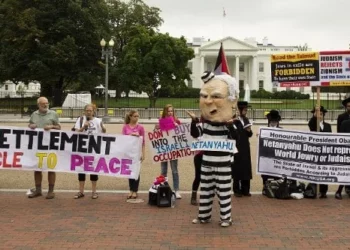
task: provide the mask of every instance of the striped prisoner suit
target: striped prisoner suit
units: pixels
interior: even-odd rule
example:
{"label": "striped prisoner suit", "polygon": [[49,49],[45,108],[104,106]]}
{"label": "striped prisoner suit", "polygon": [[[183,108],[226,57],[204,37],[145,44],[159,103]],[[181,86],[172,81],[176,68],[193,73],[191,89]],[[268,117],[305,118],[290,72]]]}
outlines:
{"label": "striped prisoner suit", "polygon": [[[201,169],[201,189],[198,219],[207,221],[211,219],[212,206],[214,197],[216,192],[219,199],[220,209],[220,217],[221,221],[227,221],[231,220],[231,180],[232,176],[231,161],[233,158],[233,154],[229,152],[211,151],[204,151]],[[222,123],[206,121],[200,124],[195,121],[192,121],[191,126],[191,135],[195,138],[201,137],[204,139],[236,139],[236,132],[233,126],[226,126],[226,123]]]}

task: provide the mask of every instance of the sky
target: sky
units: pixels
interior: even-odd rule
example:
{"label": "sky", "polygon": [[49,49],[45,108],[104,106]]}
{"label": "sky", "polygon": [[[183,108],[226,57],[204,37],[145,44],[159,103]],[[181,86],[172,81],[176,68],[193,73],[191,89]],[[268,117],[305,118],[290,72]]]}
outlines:
{"label": "sky", "polygon": [[[190,43],[193,37],[204,37],[205,39],[216,40],[229,36],[242,40],[248,37],[253,37],[260,43],[262,43],[263,37],[267,37],[270,44],[281,46],[295,45],[295,46],[307,44],[313,51],[330,50],[348,50],[350,42],[350,0],[143,0],[147,5],[160,8],[162,17],[164,22],[160,29],[162,33],[168,33],[172,36],[177,37],[184,36]],[[223,17],[223,9],[225,9],[226,17]]]}

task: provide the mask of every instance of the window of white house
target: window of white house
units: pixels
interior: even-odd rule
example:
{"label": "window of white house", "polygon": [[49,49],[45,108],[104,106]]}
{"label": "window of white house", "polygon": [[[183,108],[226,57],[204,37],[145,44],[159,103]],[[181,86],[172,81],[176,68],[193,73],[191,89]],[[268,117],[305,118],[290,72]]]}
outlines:
{"label": "window of white house", "polygon": [[264,72],[264,63],[263,62],[259,62],[259,72]]}
{"label": "window of white house", "polygon": [[275,87],[273,87],[272,90],[273,93],[276,93],[277,92],[277,88]]}
{"label": "window of white house", "polygon": [[290,91],[291,89],[291,87],[286,87],[286,91]]}
{"label": "window of white house", "polygon": [[8,85],[5,85],[5,90],[8,90]]}
{"label": "window of white house", "polygon": [[244,80],[239,80],[239,90],[242,91],[244,90]]}
{"label": "window of white house", "polygon": [[213,64],[211,62],[207,62],[207,71],[213,71]]}
{"label": "window of white house", "polygon": [[259,90],[264,89],[264,81],[263,80],[259,80]]}
{"label": "window of white house", "polygon": [[193,68],[193,63],[192,62],[188,62],[188,67],[192,72]]}
{"label": "window of white house", "polygon": [[304,87],[300,87],[300,93],[304,93]]}
{"label": "window of white house", "polygon": [[244,63],[239,63],[239,72],[244,72]]}
{"label": "window of white house", "polygon": [[193,88],[193,83],[192,79],[187,80],[188,82],[188,88]]}

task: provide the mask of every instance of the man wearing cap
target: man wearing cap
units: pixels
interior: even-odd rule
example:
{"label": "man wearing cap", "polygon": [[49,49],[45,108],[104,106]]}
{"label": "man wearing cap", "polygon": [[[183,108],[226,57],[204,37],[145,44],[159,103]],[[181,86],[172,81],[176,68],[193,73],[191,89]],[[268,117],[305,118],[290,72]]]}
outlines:
{"label": "man wearing cap", "polygon": [[[324,121],[325,113],[326,115],[327,111],[323,106],[320,106],[320,110],[319,112],[320,116],[319,119],[320,123],[319,128],[320,128],[319,132],[327,132],[331,133],[332,132],[331,125],[328,123]],[[308,124],[310,131],[318,132],[317,131],[317,108],[314,107],[312,111],[313,115]],[[320,188],[319,189],[320,191],[319,198],[327,198],[328,185],[322,184],[320,184]],[[316,184],[313,184],[315,188],[316,191]]]}
{"label": "man wearing cap", "polygon": [[248,102],[244,101],[238,101],[237,105],[239,113],[234,122],[235,126],[237,127],[238,137],[236,144],[237,149],[238,153],[234,155],[234,162],[232,166],[233,189],[235,197],[251,196],[250,191],[250,180],[252,179],[251,158],[249,138],[253,135],[251,128],[252,125],[247,117],[248,106]]}
{"label": "man wearing cap", "polygon": [[[266,115],[266,117],[268,121],[268,127],[277,128],[281,128],[279,125],[280,120],[281,122],[281,117],[278,111],[276,110],[270,110]],[[261,175],[261,177],[263,181],[263,186],[262,195],[266,195],[266,186],[268,179],[272,179],[277,180],[281,178],[279,177],[267,175]]]}
{"label": "man wearing cap", "polygon": [[[195,138],[201,137],[203,141],[218,140],[236,139],[237,134],[233,121],[233,110],[236,106],[239,94],[238,84],[234,78],[229,75],[215,75],[211,72],[205,72],[202,77],[204,84],[200,91],[200,106],[203,122],[199,123],[198,120],[193,112],[187,112],[192,119],[191,128],[191,135]],[[220,151],[203,151],[201,171],[201,188],[199,209],[197,217],[191,222],[195,224],[202,224],[209,223],[211,219],[213,201],[216,193],[219,199],[220,211],[220,223],[221,227],[227,227],[232,225],[231,210],[231,188],[232,170],[231,166],[234,152]]]}
{"label": "man wearing cap", "polygon": [[[349,97],[342,101],[342,105],[345,107],[346,111],[338,116],[337,123],[337,132],[340,133],[349,133],[350,131],[348,131],[349,129],[345,125],[350,123],[345,121],[347,121],[350,120],[350,97]],[[338,188],[337,192],[335,194],[335,198],[338,199],[342,199],[342,195],[341,194],[344,187],[344,185],[340,185]],[[350,186],[345,186],[345,190],[349,197],[350,197]]]}

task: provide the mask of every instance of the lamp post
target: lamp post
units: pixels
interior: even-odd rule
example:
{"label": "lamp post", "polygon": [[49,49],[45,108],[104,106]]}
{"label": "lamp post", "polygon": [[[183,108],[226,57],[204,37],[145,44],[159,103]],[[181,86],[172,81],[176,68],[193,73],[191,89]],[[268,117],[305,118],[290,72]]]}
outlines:
{"label": "lamp post", "polygon": [[100,42],[100,44],[102,48],[102,59],[105,59],[105,102],[104,106],[105,110],[104,119],[103,117],[104,122],[108,122],[109,121],[108,108],[108,66],[109,57],[112,61],[113,57],[113,50],[114,42],[112,38],[108,43],[108,45],[106,48],[106,42],[103,38]]}

